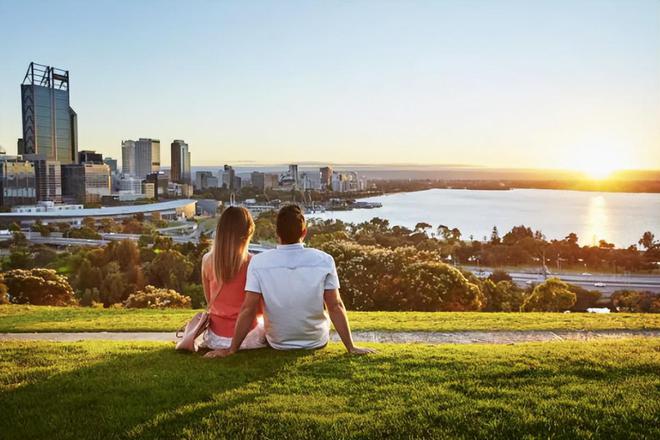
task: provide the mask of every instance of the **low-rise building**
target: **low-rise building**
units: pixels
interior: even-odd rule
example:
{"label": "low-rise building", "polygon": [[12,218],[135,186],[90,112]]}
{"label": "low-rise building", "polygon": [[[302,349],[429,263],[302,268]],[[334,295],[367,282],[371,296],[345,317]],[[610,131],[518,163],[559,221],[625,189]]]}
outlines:
{"label": "low-rise building", "polygon": [[0,151],[0,206],[7,207],[23,204],[36,203],[36,178],[34,164],[28,161],[24,160],[19,156],[5,156],[4,151]]}
{"label": "low-rise building", "polygon": [[99,163],[86,163],[76,164],[68,164],[62,166],[62,174],[63,186],[62,190],[64,198],[80,203],[100,203],[103,196],[107,196],[111,194],[111,181],[110,170],[107,164]]}

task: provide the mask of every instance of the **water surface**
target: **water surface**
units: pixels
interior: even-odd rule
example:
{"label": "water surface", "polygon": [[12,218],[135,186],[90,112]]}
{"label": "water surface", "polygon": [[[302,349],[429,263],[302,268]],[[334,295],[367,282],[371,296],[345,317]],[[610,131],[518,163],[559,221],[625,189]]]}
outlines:
{"label": "water surface", "polygon": [[514,226],[523,224],[544,233],[548,239],[560,239],[572,232],[577,234],[581,244],[596,244],[601,238],[622,248],[637,243],[645,230],[660,235],[660,194],[638,193],[605,193],[559,190],[519,189],[503,191],[433,189],[425,191],[391,194],[362,200],[383,203],[383,208],[328,212],[317,216],[324,218],[334,218],[356,223],[367,221],[374,217],[388,219],[391,224],[414,228],[415,224],[423,221],[431,224],[435,228],[439,225],[459,228],[466,239],[472,236],[477,239],[490,236],[492,228],[496,225],[502,236]]}

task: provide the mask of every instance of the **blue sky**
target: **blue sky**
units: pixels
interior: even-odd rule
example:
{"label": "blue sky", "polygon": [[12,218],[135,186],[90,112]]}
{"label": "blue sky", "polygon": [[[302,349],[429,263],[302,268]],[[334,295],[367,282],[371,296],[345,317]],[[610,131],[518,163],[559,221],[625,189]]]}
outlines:
{"label": "blue sky", "polygon": [[[21,133],[19,84],[30,60],[70,70],[72,105],[79,114],[79,145],[119,157],[121,139],[155,136],[167,147],[173,138],[182,138],[190,143],[194,166],[251,161],[261,163],[316,161],[350,163],[470,164],[488,166],[587,168],[592,167],[660,168],[660,0],[596,1],[460,1],[257,2],[165,1],[48,2],[0,0],[0,142],[11,154]],[[169,163],[169,148],[162,148],[163,162]]]}

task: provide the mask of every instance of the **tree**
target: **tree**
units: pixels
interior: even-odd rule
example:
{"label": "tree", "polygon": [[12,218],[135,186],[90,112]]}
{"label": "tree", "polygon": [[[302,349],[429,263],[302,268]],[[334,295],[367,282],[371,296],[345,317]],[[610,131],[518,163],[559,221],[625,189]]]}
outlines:
{"label": "tree", "polygon": [[31,269],[29,270],[19,269],[7,271],[4,275],[5,282],[9,293],[11,302],[17,304],[48,305],[62,306],[74,304],[75,302],[73,290],[65,277],[57,274],[54,270],[48,269]]}
{"label": "tree", "polygon": [[496,312],[514,312],[519,311],[524,299],[523,294],[523,290],[516,286],[513,282],[504,280],[494,283],[492,280],[488,279],[483,282],[482,290],[485,298],[486,305],[483,311]]}
{"label": "tree", "polygon": [[414,229],[415,229],[416,232],[425,233],[430,229],[433,228],[431,227],[433,226],[428,223],[424,222],[420,222],[416,224]]}
{"label": "tree", "polygon": [[576,297],[575,293],[571,292],[568,285],[557,278],[550,278],[535,287],[531,294],[526,297],[522,305],[522,310],[527,312],[534,311],[539,311],[558,312],[570,309],[576,303]]}
{"label": "tree", "polygon": [[647,291],[621,290],[614,292],[611,298],[611,304],[614,309],[620,312],[641,313],[660,313],[660,294]]}
{"label": "tree", "polygon": [[28,269],[34,267],[34,263],[32,255],[26,247],[21,246],[17,247],[13,247],[8,257],[5,261],[3,265],[4,270],[17,269]]}
{"label": "tree", "polygon": [[4,274],[0,272],[0,304],[7,304],[9,303],[9,299],[7,295],[8,289],[4,279]]}
{"label": "tree", "polygon": [[174,250],[166,250],[157,254],[153,261],[147,266],[147,273],[151,284],[160,287],[182,291],[185,284],[192,271],[192,265],[185,256],[178,251]]}
{"label": "tree", "polygon": [[643,235],[637,243],[648,251],[660,245],[655,241],[655,237],[653,233],[649,231],[645,231]]}
{"label": "tree", "polygon": [[521,225],[519,226],[514,226],[511,231],[506,233],[503,238],[502,242],[507,245],[512,245],[516,244],[522,240],[528,238],[535,238],[531,228]]}
{"label": "tree", "polygon": [[499,234],[499,232],[497,226],[494,226],[492,230],[490,240],[490,244],[495,245],[500,244],[501,240]]}
{"label": "tree", "polygon": [[507,281],[511,282],[512,281],[512,277],[506,272],[502,270],[495,270],[489,275],[488,279],[492,281],[493,283],[497,283],[501,281]]}
{"label": "tree", "polygon": [[571,307],[571,311],[582,312],[586,311],[589,308],[598,306],[597,304],[601,297],[601,293],[596,290],[591,291],[584,288],[580,286],[572,284],[568,284],[569,290],[573,292],[576,296],[576,300],[575,304]]}

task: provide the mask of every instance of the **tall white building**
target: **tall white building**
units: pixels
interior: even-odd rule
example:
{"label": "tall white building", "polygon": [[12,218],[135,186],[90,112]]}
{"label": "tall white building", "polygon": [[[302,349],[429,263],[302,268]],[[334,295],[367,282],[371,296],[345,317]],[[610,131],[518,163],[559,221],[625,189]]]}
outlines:
{"label": "tall white building", "polygon": [[160,141],[156,139],[145,138],[141,138],[135,142],[135,177],[143,179],[150,174],[160,172]]}

